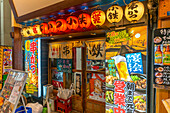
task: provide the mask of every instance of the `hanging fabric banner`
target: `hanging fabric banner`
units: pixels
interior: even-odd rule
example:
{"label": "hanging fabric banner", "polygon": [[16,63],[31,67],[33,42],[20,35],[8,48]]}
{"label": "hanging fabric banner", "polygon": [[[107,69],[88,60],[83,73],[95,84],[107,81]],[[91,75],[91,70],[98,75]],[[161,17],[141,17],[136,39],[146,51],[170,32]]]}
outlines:
{"label": "hanging fabric banner", "polygon": [[49,44],[49,58],[59,58],[60,56],[60,46],[62,45],[58,44]]}
{"label": "hanging fabric banner", "polygon": [[72,59],[72,43],[64,43],[66,44],[62,44],[61,47],[61,58],[64,59]]}
{"label": "hanging fabric banner", "polygon": [[105,41],[104,40],[102,41],[91,41],[86,43],[88,48],[88,59],[95,60],[104,60],[105,58]]}

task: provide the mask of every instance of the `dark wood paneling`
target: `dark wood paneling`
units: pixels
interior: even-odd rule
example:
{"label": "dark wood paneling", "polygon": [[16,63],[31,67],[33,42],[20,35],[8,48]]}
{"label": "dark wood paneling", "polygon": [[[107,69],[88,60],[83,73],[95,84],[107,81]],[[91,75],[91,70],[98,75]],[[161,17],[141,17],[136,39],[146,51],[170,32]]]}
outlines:
{"label": "dark wood paneling", "polygon": [[22,37],[20,31],[21,29],[17,27],[13,27],[13,33],[14,31],[13,36],[13,69],[22,70],[23,70],[23,59],[22,44]]}

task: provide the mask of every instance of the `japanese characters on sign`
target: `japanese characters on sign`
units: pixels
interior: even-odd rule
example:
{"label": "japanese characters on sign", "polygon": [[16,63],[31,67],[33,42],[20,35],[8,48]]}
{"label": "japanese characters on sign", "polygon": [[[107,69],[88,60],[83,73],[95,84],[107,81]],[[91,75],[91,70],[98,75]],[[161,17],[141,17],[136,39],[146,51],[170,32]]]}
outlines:
{"label": "japanese characters on sign", "polygon": [[129,54],[126,54],[127,64],[128,70],[130,74],[133,73],[138,73],[143,74],[143,69],[142,58],[142,54],[140,53],[133,53]]}
{"label": "japanese characters on sign", "polygon": [[74,30],[78,28],[79,24],[78,23],[78,18],[74,16],[71,16],[66,19],[67,25],[67,26],[70,30]]}
{"label": "japanese characters on sign", "polygon": [[96,26],[100,26],[104,24],[105,22],[106,17],[105,19],[105,13],[101,10],[94,10],[96,11],[92,12],[91,17],[92,24]]}
{"label": "japanese characters on sign", "polygon": [[126,30],[121,30],[123,31],[119,31],[117,32],[115,31],[107,32],[106,36],[108,37],[106,37],[107,39],[105,40],[111,44],[118,43],[130,40],[131,38],[129,35]]}
{"label": "japanese characters on sign", "polygon": [[90,27],[91,23],[91,18],[89,14],[83,13],[81,14],[80,14],[78,18],[79,22],[79,26],[82,28],[86,28]]}
{"label": "japanese characters on sign", "polygon": [[169,71],[170,67],[170,28],[164,28],[160,29],[156,29],[154,33],[154,57],[155,55],[154,60],[154,82],[155,84],[164,85],[170,85],[170,75]]}
{"label": "japanese characters on sign", "polygon": [[89,42],[91,41],[87,42],[88,54],[88,59],[95,60],[104,60],[105,56],[105,48],[104,44],[105,46],[105,41]]}
{"label": "japanese characters on sign", "polygon": [[111,23],[117,23],[122,19],[123,15],[123,11],[122,7],[121,7],[117,5],[113,5],[115,6],[111,6],[107,11],[107,15],[106,13],[107,17],[107,20]]}
{"label": "japanese characters on sign", "polygon": [[134,1],[130,3],[126,6],[125,11],[125,16],[127,20],[133,23],[136,22],[141,19],[144,13],[144,6],[142,2],[136,1]]}
{"label": "japanese characters on sign", "polygon": [[26,47],[25,52],[25,71],[29,73],[29,75],[27,79],[26,86],[26,91],[27,93],[32,94],[35,96],[39,95],[38,94],[38,67],[39,69],[38,64],[38,39],[32,39],[34,40],[29,40],[25,41],[25,49]]}
{"label": "japanese characters on sign", "polygon": [[64,59],[72,59],[72,43],[65,43],[67,44],[62,44],[61,47],[61,58]]}
{"label": "japanese characters on sign", "polygon": [[[115,31],[109,32],[107,34],[108,42],[106,42],[106,95],[106,113],[114,112],[115,113],[134,113],[136,112],[141,113],[146,112],[146,86],[147,88],[146,81],[147,81],[146,76],[146,61],[147,33],[147,28],[146,26],[143,26],[139,27],[135,27],[129,28],[126,30]],[[137,44],[141,39],[144,40],[142,44]],[[123,35],[118,34],[120,33],[121,31]],[[119,35],[120,39],[117,37]],[[114,41],[110,41],[110,39],[112,40]]]}
{"label": "japanese characters on sign", "polygon": [[49,44],[49,58],[60,58],[60,49],[61,45],[59,44]]}

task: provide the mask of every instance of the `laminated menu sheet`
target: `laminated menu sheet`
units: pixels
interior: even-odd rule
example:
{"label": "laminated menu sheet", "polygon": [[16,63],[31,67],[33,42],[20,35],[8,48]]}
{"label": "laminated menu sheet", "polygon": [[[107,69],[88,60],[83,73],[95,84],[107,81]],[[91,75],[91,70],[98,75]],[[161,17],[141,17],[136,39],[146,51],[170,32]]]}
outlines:
{"label": "laminated menu sheet", "polygon": [[23,71],[13,70],[11,70],[8,75],[7,79],[3,88],[0,95],[0,113],[14,113],[16,108],[17,108],[18,102],[20,98],[22,92],[25,85],[26,80],[28,75],[29,74]]}

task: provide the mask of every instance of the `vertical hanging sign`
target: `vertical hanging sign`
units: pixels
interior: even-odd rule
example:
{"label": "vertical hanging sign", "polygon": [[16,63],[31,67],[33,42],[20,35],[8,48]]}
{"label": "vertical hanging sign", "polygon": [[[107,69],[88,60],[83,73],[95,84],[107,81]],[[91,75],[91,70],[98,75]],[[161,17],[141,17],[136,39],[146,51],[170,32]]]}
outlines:
{"label": "vertical hanging sign", "polygon": [[25,43],[25,71],[29,73],[26,83],[26,93],[31,94],[35,96],[38,96],[38,73],[39,75],[38,70],[39,67],[38,66],[39,61],[38,63],[38,39],[34,39],[32,40],[26,40]]}

